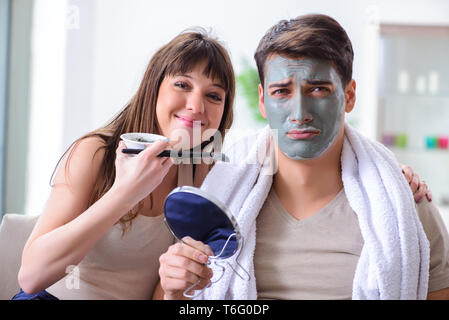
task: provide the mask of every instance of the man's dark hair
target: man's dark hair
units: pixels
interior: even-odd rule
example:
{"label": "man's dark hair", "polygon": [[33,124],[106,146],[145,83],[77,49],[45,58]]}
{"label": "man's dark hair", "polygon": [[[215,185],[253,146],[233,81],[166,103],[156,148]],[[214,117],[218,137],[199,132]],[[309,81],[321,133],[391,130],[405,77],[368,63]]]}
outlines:
{"label": "man's dark hair", "polygon": [[255,58],[258,69],[260,81],[262,86],[264,85],[264,74],[265,62],[271,55],[276,54],[292,58],[308,57],[326,60],[333,64],[340,76],[344,87],[352,80],[353,50],[351,42],[346,32],[338,22],[329,16],[320,14],[309,14],[289,20],[282,20],[268,30],[261,40],[255,54]]}

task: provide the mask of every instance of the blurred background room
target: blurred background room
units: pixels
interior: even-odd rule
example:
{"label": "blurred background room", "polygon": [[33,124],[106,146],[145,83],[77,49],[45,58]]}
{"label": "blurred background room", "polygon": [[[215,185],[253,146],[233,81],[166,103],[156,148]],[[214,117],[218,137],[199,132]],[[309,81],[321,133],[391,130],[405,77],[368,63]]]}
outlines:
{"label": "blurred background room", "polygon": [[237,92],[234,128],[255,130],[266,124],[258,114],[257,93],[258,78],[253,55],[259,41],[268,28],[279,21],[310,13],[329,14],[343,25],[352,41],[355,54],[353,77],[357,83],[357,103],[354,111],[347,117],[347,121],[368,136],[382,142],[393,151],[401,162],[410,165],[430,187],[435,202],[448,224],[449,216],[449,0],[347,0],[339,1],[267,0],[227,1],[205,0],[188,1],[110,0],[0,0],[0,214],[13,213],[36,215],[41,212],[50,191],[50,178],[59,158],[76,138],[104,124],[128,102],[136,90],[150,57],[160,47],[184,29],[196,26],[204,27],[221,40],[230,52],[237,75]]}

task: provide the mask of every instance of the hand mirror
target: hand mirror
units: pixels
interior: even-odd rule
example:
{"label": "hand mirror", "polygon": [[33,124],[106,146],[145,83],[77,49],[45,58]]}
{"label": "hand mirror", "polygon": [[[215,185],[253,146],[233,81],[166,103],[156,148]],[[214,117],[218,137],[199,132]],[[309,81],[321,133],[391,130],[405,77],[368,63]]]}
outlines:
{"label": "hand mirror", "polygon": [[[219,281],[225,269],[218,261],[232,257],[241,249],[243,241],[236,221],[225,205],[213,196],[198,188],[189,186],[183,186],[174,189],[167,197],[164,204],[165,221],[169,229],[173,234],[177,240],[181,241],[183,237],[188,236],[209,245],[215,256],[209,256],[209,264],[213,263],[222,269],[222,273],[218,280],[212,280],[212,283]],[[198,281],[184,292],[184,296],[192,298],[196,296],[188,294],[200,281]],[[228,265],[241,277],[235,270],[228,261]],[[236,261],[238,266],[247,273]]]}

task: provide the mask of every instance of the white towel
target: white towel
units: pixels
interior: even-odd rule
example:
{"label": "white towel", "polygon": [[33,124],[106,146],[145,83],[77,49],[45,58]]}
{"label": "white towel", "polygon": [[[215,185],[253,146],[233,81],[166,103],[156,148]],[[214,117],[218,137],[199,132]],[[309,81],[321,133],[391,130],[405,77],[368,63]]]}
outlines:
{"label": "white towel", "polygon": [[[392,153],[379,143],[367,139],[349,125],[345,125],[345,138],[342,154],[342,177],[346,195],[352,208],[357,214],[364,243],[353,281],[353,299],[425,299],[427,294],[429,259],[429,244],[416,212],[414,201],[409,186],[404,178]],[[253,260],[256,243],[256,218],[264,203],[272,185],[272,153],[274,149],[269,127],[268,126],[258,132],[233,141],[223,150],[231,159],[231,163],[217,163],[206,178],[201,188],[217,197],[226,204],[236,219],[245,242],[238,261],[252,276],[248,282],[236,275],[231,268],[227,268],[221,280],[204,291],[197,299],[257,299],[256,283]],[[227,259],[233,263],[235,257]]]}
{"label": "white towel", "polygon": [[364,243],[355,274],[353,285],[353,299],[425,299],[427,295],[430,252],[429,244],[416,210],[413,196],[392,152],[381,144],[363,137],[358,131],[346,124],[345,129],[345,139],[341,158],[343,183],[349,203],[357,215]]}

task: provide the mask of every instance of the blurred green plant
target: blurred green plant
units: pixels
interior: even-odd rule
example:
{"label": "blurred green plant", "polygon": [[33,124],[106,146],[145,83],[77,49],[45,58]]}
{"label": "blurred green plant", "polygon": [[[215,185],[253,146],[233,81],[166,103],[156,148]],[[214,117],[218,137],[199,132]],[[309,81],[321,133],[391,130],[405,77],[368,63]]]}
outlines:
{"label": "blurred green plant", "polygon": [[236,77],[237,85],[238,88],[245,99],[253,117],[257,122],[266,123],[266,121],[260,113],[259,106],[259,95],[258,93],[259,77],[257,69],[253,67],[249,64],[247,60],[244,60],[243,63],[244,66],[241,73]]}

